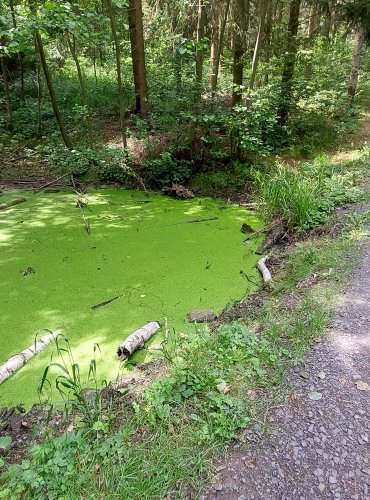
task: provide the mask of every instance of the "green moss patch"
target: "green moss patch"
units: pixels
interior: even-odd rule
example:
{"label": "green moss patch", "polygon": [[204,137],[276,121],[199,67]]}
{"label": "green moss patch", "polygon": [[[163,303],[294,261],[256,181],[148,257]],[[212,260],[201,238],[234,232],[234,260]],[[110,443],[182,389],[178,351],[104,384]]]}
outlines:
{"label": "green moss patch", "polygon": [[[186,314],[195,309],[212,309],[218,314],[229,301],[240,299],[254,287],[244,274],[256,283],[259,279],[255,266],[258,257],[254,253],[258,238],[249,246],[242,245],[245,235],[239,231],[244,221],[256,229],[261,226],[254,214],[240,207],[209,199],[197,199],[180,201],[157,195],[146,197],[140,191],[102,190],[89,193],[85,213],[91,228],[90,236],[85,229],[80,208],[76,207],[76,195],[69,193],[38,194],[14,192],[1,195],[0,203],[23,194],[27,202],[0,213],[0,296],[1,300],[0,331],[1,345],[0,362],[32,344],[38,329],[64,329],[70,340],[76,363],[86,367],[92,357],[93,344],[98,343],[102,352],[98,356],[98,378],[116,379],[120,365],[116,356],[117,346],[125,337],[148,321],[156,320],[163,324],[166,317],[170,331],[186,331],[195,327],[186,322]],[[0,387],[0,407],[22,403],[29,405],[38,400],[36,386],[55,348],[50,346]],[[141,361],[147,360],[150,355],[146,349],[135,356]],[[91,308],[115,297],[119,298],[98,309]],[[196,219],[213,219],[202,222],[188,223]],[[158,342],[158,334],[153,341]]]}

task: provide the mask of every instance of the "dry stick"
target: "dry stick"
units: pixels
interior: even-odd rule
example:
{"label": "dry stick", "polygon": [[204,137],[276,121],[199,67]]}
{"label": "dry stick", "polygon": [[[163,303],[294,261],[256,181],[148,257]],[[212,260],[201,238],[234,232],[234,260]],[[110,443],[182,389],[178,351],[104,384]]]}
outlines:
{"label": "dry stick", "polygon": [[120,296],[116,296],[106,301],[104,301],[91,307],[92,310],[96,310],[101,308],[121,298],[124,295],[118,295]]}
{"label": "dry stick", "polygon": [[271,256],[271,254],[269,254],[257,261],[257,267],[260,272],[261,272],[263,279],[265,285],[269,285],[272,281],[272,277],[270,272],[265,263]]}
{"label": "dry stick", "polygon": [[126,360],[132,353],[138,349],[143,347],[145,342],[151,338],[162,326],[157,322],[153,321],[153,322],[148,323],[134,332],[126,338],[118,348],[117,353],[121,361]]}
{"label": "dry stick", "polygon": [[68,176],[71,176],[72,174],[72,172],[67,172],[69,173],[64,174],[61,176],[41,186],[34,191],[37,192],[42,190],[47,187],[51,185]]}
{"label": "dry stick", "polygon": [[5,363],[0,366],[0,385],[6,380],[29,361],[33,357],[40,352],[49,344],[54,340],[55,340],[58,335],[62,333],[62,330],[57,330],[57,331],[49,333],[37,340],[30,346],[26,349],[19,353],[9,358]]}
{"label": "dry stick", "polygon": [[209,221],[218,220],[218,217],[210,217],[212,218],[207,218],[195,219],[188,221],[183,222],[186,224],[199,223]]}
{"label": "dry stick", "polygon": [[0,210],[4,210],[10,207],[27,201],[25,198],[17,198],[15,199],[8,201],[10,202],[0,204]]}
{"label": "dry stick", "polygon": [[74,191],[78,196],[77,204],[81,211],[82,217],[87,234],[90,235],[90,225],[86,217],[84,209],[84,204],[81,199],[82,195],[77,189],[75,183],[74,178],[72,173],[71,175],[71,179]]}

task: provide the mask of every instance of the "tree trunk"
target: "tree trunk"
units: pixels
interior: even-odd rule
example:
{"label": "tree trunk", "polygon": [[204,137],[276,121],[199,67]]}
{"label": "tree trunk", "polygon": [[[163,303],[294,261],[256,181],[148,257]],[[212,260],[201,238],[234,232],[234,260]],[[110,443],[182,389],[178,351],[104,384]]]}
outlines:
{"label": "tree trunk", "polygon": [[75,64],[78,76],[79,83],[80,87],[82,102],[87,111],[86,123],[87,125],[90,145],[92,145],[92,130],[90,118],[90,112],[87,94],[82,72],[79,60],[76,51],[75,39],[71,40],[68,31],[66,37],[68,45],[70,52]]}
{"label": "tree trunk", "polygon": [[11,95],[9,82],[8,75],[8,70],[6,66],[5,59],[4,57],[0,57],[1,70],[2,72],[4,88],[7,119],[7,123],[9,130],[12,130],[13,124],[13,119],[11,99]]}
{"label": "tree trunk", "polygon": [[[271,0],[268,0],[267,12],[266,17],[265,29],[264,56],[264,62],[268,65],[270,61],[271,40],[272,34],[272,28],[273,8],[273,4]],[[262,84],[267,85],[269,81],[269,71],[266,67],[266,71],[262,78]]]}
{"label": "tree trunk", "polygon": [[353,54],[352,64],[349,85],[348,92],[349,96],[353,99],[355,97],[358,80],[361,58],[361,54],[365,36],[365,31],[363,27],[360,27],[356,34],[356,39]]}
{"label": "tree trunk", "polygon": [[305,73],[306,79],[310,79],[312,75],[313,63],[312,55],[312,51],[314,43],[314,39],[317,27],[318,9],[318,5],[312,5],[310,9],[308,28],[307,37],[308,35],[308,48],[310,51],[309,60],[306,65],[305,69]]}
{"label": "tree trunk", "polygon": [[129,0],[128,16],[130,36],[132,60],[136,102],[135,112],[140,113],[144,119],[148,116],[148,94],[145,59],[145,50],[143,24],[142,0]]}
{"label": "tree trunk", "polygon": [[111,0],[106,0],[108,15],[110,19],[111,29],[114,46],[115,55],[116,63],[117,87],[117,93],[119,109],[120,125],[123,147],[126,149],[127,145],[126,124],[123,91],[122,84],[121,68],[121,64],[120,59],[121,55],[119,39],[117,34],[115,18],[115,14],[113,11]]}
{"label": "tree trunk", "polygon": [[261,8],[259,21],[258,32],[254,50],[249,86],[249,90],[253,90],[254,86],[257,69],[258,62],[261,48],[266,16],[267,4],[267,0],[262,0],[261,4]]}
{"label": "tree trunk", "polygon": [[[65,146],[69,149],[73,149],[73,145],[65,127],[59,108],[50,73],[46,58],[42,40],[40,33],[36,29],[35,34],[36,45],[40,60],[43,70],[45,78],[53,111],[59,127]],[[36,15],[36,10],[34,4],[34,0],[29,0],[29,6],[32,13]]]}
{"label": "tree trunk", "polygon": [[216,52],[214,60],[214,65],[210,80],[211,86],[211,90],[214,92],[216,89],[218,81],[219,70],[220,64],[221,55],[223,47],[224,38],[226,27],[227,20],[229,12],[230,0],[227,0],[225,8],[224,16],[221,23],[219,33],[219,39],[216,48]]}
{"label": "tree trunk", "polygon": [[217,54],[219,50],[220,31],[221,19],[221,15],[220,6],[217,0],[212,2],[211,13],[212,11],[212,33],[211,38],[210,61],[209,86],[213,92],[216,88],[217,84],[216,63]]}
{"label": "tree trunk", "polygon": [[204,38],[205,30],[206,12],[205,7],[204,0],[198,0],[198,16],[196,36],[196,41],[197,45],[196,52],[196,58],[195,79],[197,90],[197,94],[201,92],[201,88],[203,76],[203,72],[204,50],[200,45]]}
{"label": "tree trunk", "polygon": [[232,107],[242,100],[242,93],[240,88],[243,84],[243,63],[244,47],[242,35],[242,31],[247,29],[249,18],[249,2],[245,2],[244,0],[234,0],[233,7],[233,11],[232,15],[234,24],[232,36],[233,64],[233,82]]}
{"label": "tree trunk", "polygon": [[292,80],[294,73],[295,60],[297,51],[297,38],[299,23],[300,0],[291,0],[290,7],[287,38],[287,50],[282,75],[281,87],[280,106],[278,112],[279,123],[281,126],[285,126],[287,122],[292,99]]}
{"label": "tree trunk", "polygon": [[161,326],[158,322],[153,321],[153,322],[148,323],[134,332],[126,338],[118,348],[117,353],[121,361],[125,360],[134,352],[138,349],[144,347],[144,343],[148,340],[159,330],[160,330]]}

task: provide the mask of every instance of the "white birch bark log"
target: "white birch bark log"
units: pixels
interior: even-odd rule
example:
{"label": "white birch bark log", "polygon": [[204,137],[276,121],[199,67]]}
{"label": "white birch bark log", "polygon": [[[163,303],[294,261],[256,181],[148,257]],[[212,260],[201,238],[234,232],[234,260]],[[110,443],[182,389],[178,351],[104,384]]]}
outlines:
{"label": "white birch bark log", "polygon": [[272,277],[270,272],[266,265],[266,261],[270,258],[271,254],[268,254],[268,255],[260,259],[257,264],[257,267],[261,273],[265,285],[268,284],[272,281]]}
{"label": "white birch bark log", "polygon": [[126,338],[118,348],[117,353],[119,357],[122,361],[126,359],[135,351],[140,348],[144,346],[144,343],[152,337],[162,326],[157,322],[150,322],[145,325],[134,332]]}
{"label": "white birch bark log", "polygon": [[63,330],[58,330],[47,334],[38,339],[30,346],[26,349],[19,353],[9,358],[4,364],[0,365],[0,385],[6,380],[29,361],[33,357],[40,352],[58,336]]}

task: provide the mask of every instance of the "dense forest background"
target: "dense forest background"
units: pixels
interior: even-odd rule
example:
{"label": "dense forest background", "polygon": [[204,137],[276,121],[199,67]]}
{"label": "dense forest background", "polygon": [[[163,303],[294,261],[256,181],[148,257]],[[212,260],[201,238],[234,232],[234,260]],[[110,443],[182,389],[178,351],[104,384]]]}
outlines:
{"label": "dense forest background", "polygon": [[2,167],[6,173],[20,158],[37,162],[36,175],[44,168],[61,173],[70,172],[85,179],[129,183],[139,174],[150,186],[159,187],[196,178],[199,188],[245,187],[252,167],[262,158],[277,152],[307,157],[335,141],[354,124],[358,100],[369,92],[368,74],[370,59],[363,47],[369,39],[370,7],[367,0],[352,1],[198,0],[116,0],[59,2],[6,0],[1,2],[0,30],[1,42],[0,50],[2,75],[0,133],[2,156],[13,160]]}

